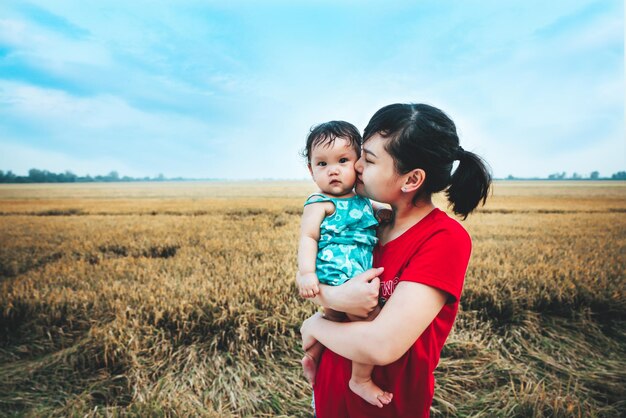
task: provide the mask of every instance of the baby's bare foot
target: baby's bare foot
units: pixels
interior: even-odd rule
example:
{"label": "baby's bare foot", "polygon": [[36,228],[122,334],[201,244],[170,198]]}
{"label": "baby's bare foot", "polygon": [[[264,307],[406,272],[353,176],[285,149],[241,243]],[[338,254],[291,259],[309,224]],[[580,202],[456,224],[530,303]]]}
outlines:
{"label": "baby's bare foot", "polygon": [[307,353],[302,359],[301,362],[303,370],[304,375],[311,385],[315,385],[315,380],[317,367],[317,363],[313,357]]}
{"label": "baby's bare foot", "polygon": [[393,397],[393,393],[385,392],[372,382],[371,378],[367,380],[359,382],[353,379],[350,379],[349,386],[352,391],[369,403],[380,408],[390,403]]}

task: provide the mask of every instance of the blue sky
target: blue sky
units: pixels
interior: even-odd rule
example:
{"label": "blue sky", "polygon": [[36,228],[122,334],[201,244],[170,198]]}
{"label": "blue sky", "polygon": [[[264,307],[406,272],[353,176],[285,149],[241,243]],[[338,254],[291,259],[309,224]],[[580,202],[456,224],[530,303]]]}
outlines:
{"label": "blue sky", "polygon": [[597,169],[604,176],[626,169],[624,53],[624,1],[533,0],[491,1],[203,1],[89,0],[21,1],[5,0],[0,3],[0,170],[24,174],[31,168],[96,175],[116,170],[122,175],[242,179],[265,178],[307,178],[307,170],[299,154],[310,126],[331,119],[349,120],[362,130],[375,110],[394,102],[425,102],[441,108],[456,121],[463,148],[482,154],[492,167],[495,176],[542,176],[561,171],[586,175]]}

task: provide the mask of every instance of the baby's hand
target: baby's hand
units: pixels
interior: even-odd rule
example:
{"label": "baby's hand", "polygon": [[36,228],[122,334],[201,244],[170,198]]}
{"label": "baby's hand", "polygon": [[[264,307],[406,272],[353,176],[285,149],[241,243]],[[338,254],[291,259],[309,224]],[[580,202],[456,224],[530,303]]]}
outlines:
{"label": "baby's hand", "polygon": [[297,279],[297,283],[300,296],[304,298],[314,298],[319,292],[319,281],[315,273],[306,273],[302,275],[298,275]]}
{"label": "baby's hand", "polygon": [[381,208],[377,210],[376,209],[375,216],[376,218],[380,224],[385,224],[390,222],[393,218],[393,211],[389,209],[385,208]]}

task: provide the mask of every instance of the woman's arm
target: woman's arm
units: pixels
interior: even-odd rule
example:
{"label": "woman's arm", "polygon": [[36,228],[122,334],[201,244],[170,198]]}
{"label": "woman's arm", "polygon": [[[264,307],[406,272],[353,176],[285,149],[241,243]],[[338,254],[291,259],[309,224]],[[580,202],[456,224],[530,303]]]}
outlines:
{"label": "woman's arm", "polygon": [[337,311],[344,312],[359,317],[366,318],[370,312],[374,310],[378,304],[378,299],[380,282],[379,275],[383,273],[384,268],[373,268],[362,273],[354,277],[350,280],[339,286],[335,286],[319,285],[320,291],[315,298],[309,299],[319,305],[330,308]]}
{"label": "woman's arm", "polygon": [[316,314],[304,322],[301,329],[304,349],[308,347],[313,339],[317,340],[331,350],[342,356],[351,360],[367,364],[384,365],[390,364],[402,356],[432,322],[444,305],[448,297],[446,293],[438,289],[423,284],[411,282],[399,282],[392,296],[387,302],[377,318],[370,322],[363,321],[340,323],[325,320],[321,314]]}

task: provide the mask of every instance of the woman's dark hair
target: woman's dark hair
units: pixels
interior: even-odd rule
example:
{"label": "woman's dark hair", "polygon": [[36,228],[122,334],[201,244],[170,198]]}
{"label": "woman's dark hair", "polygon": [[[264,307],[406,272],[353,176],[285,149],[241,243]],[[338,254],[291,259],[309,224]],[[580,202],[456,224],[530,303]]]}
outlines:
{"label": "woman's dark hair", "polygon": [[307,137],[305,149],[302,152],[303,157],[310,163],[311,152],[312,148],[320,145],[331,146],[337,138],[342,138],[348,140],[351,147],[355,149],[358,158],[360,159],[362,139],[360,132],[354,125],[344,121],[330,121],[312,127]]}
{"label": "woman's dark hair", "polygon": [[[481,203],[485,204],[491,184],[491,175],[487,164],[476,154],[463,150],[460,146],[455,124],[445,113],[434,107],[424,104],[393,104],[382,108],[374,114],[364,131],[364,142],[377,133],[386,138],[385,149],[395,160],[396,169],[401,175],[417,168],[423,169],[426,174],[422,191],[416,195],[416,199],[425,194],[431,194],[446,190],[446,194],[454,213],[465,218]],[[459,160],[459,166],[451,173],[454,160]]]}

